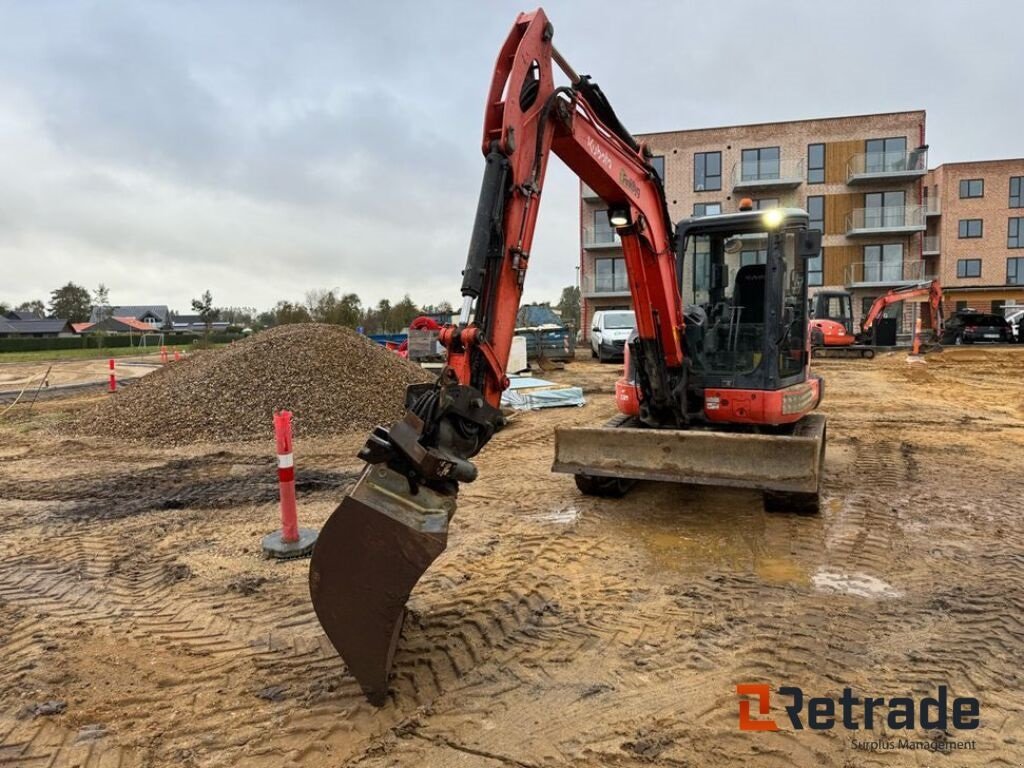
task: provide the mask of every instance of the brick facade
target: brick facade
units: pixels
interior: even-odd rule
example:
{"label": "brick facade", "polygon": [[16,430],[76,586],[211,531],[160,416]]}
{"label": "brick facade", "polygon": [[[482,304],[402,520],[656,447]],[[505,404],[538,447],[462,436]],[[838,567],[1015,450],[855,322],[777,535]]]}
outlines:
{"label": "brick facade", "polygon": [[[926,217],[921,206],[927,154],[919,150],[925,143],[925,111],[915,111],[678,131],[638,135],[656,157],[664,158],[664,180],[670,215],[674,222],[694,215],[695,204],[719,203],[722,214],[736,211],[742,198],[777,202],[779,206],[807,208],[809,196],[821,196],[824,227],[822,272],[811,293],[824,287],[847,288],[854,294],[854,315],[859,315],[865,302],[899,284],[915,281],[926,274],[927,263],[922,255]],[[585,187],[581,187],[581,252],[580,263],[584,332],[589,332],[589,319],[597,309],[630,306],[629,294],[610,261],[621,257],[621,251],[599,220],[606,205]],[[696,189],[695,154],[720,153],[720,188]],[[760,157],[748,154],[748,165],[743,167],[743,150],[778,147],[778,164],[759,165]],[[816,180],[808,177],[811,144],[824,145],[824,158]],[[881,245],[890,245],[885,258],[901,251],[902,264],[862,266],[875,258]],[[895,218],[883,220],[875,205],[887,205]],[[895,140],[879,154],[873,140]],[[684,290],[692,275],[684,274]],[[877,225],[896,223],[891,229]]]}
{"label": "brick facade", "polygon": [[[956,163],[946,163],[932,170],[925,179],[925,193],[933,213],[928,219],[927,241],[936,255],[929,257],[943,284],[947,313],[961,305],[985,311],[994,310],[1005,304],[1024,304],[1024,272],[1018,271],[1019,284],[1008,283],[1008,259],[1021,259],[1017,264],[1024,266],[1024,248],[1011,248],[1007,242],[1010,218],[1021,218],[1024,232],[1024,207],[1011,207],[1010,192],[1011,178],[1020,178],[1019,191],[1024,192],[1024,158]],[[1019,206],[1024,202],[1024,193],[1012,203]],[[961,197],[961,181],[964,183],[966,197]],[[980,223],[980,237],[960,237],[976,234]],[[965,230],[961,234],[961,221]]]}

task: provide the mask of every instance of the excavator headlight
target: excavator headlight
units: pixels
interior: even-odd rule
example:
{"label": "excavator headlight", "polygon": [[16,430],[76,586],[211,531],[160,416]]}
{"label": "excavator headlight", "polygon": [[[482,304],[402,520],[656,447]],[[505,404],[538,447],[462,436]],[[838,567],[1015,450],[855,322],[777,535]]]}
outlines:
{"label": "excavator headlight", "polygon": [[630,215],[628,207],[619,207],[609,209],[608,214],[609,222],[612,227],[626,227],[630,222]]}
{"label": "excavator headlight", "polygon": [[773,229],[777,227],[782,223],[784,216],[782,209],[768,209],[763,215],[763,221],[766,227],[770,229]]}

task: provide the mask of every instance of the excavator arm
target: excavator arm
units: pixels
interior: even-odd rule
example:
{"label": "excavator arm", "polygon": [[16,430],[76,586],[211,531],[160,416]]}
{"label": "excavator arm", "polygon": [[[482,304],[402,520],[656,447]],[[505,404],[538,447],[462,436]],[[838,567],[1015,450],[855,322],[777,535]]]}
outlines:
{"label": "excavator arm", "polygon": [[[687,421],[685,369],[681,341],[683,318],[677,282],[673,235],[662,185],[644,150],[622,126],[598,86],[585,76],[578,76],[552,45],[553,27],[541,9],[519,15],[498,56],[485,110],[482,146],[485,170],[462,281],[463,300],[458,324],[442,328],[438,338],[448,350],[448,362],[436,383],[409,387],[406,416],[388,428],[378,426],[358,455],[368,464],[355,487],[325,524],[315,547],[310,573],[311,596],[321,625],[372,702],[383,702],[408,596],[422,574],[445,548],[459,483],[475,480],[477,468],[470,462],[503,423],[499,398],[509,384],[506,369],[531,251],[549,157],[554,152],[609,205],[609,219],[620,237],[637,321],[638,338],[632,345],[642,403],[640,418],[654,426],[682,426]],[[553,63],[568,76],[569,86],[554,85]]]}
{"label": "excavator arm", "polygon": [[941,332],[942,316],[941,306],[942,296],[942,289],[939,280],[934,279],[910,286],[894,289],[876,299],[861,323],[861,335],[866,336],[887,307],[895,303],[906,301],[917,298],[927,297],[932,327],[937,334]]}

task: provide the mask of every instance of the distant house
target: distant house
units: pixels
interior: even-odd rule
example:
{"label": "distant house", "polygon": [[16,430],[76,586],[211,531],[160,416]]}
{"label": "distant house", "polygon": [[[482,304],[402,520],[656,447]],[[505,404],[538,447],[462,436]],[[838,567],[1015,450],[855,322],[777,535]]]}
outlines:
{"label": "distant house", "polygon": [[37,320],[44,319],[42,315],[33,311],[26,311],[12,310],[3,315],[3,319],[14,320]]}
{"label": "distant house", "polygon": [[161,329],[153,325],[130,316],[113,316],[99,322],[75,324],[74,328],[78,333],[87,334],[101,333],[118,334],[137,334],[160,333]]}
{"label": "distant house", "polygon": [[47,318],[15,319],[4,316],[0,321],[0,337],[13,338],[74,337],[76,334],[72,326],[67,320],[56,318]]}
{"label": "distant house", "polygon": [[[206,329],[206,324],[200,315],[175,315],[172,320],[172,327],[175,332],[205,333]],[[212,332],[224,332],[230,324],[228,321],[217,321],[211,323],[210,328]]]}
{"label": "distant house", "polygon": [[131,318],[146,325],[153,330],[171,330],[170,319],[171,315],[166,305],[126,305],[103,308],[95,306],[91,308],[90,323],[98,323],[104,315],[117,318]]}

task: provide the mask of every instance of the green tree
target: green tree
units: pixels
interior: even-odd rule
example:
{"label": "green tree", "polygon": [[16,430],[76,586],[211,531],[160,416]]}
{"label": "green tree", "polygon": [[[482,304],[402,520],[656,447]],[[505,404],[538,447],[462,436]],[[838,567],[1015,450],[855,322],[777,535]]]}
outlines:
{"label": "green tree", "polygon": [[33,312],[40,316],[45,316],[46,310],[43,300],[34,300],[21,303],[15,309],[16,311],[23,312]]}
{"label": "green tree", "polygon": [[93,293],[93,305],[96,310],[97,321],[100,322],[109,318],[112,313],[112,309],[109,299],[109,289],[101,282]]}
{"label": "green tree", "polygon": [[273,317],[273,325],[280,325],[312,322],[312,318],[306,307],[300,304],[282,300],[278,302],[270,313]]}
{"label": "green tree", "polygon": [[364,316],[360,298],[354,293],[344,294],[339,297],[335,290],[315,289],[306,293],[306,307],[313,320],[317,322],[340,325],[355,328],[361,324]]}
{"label": "green tree", "polygon": [[389,332],[392,330],[391,321],[392,307],[389,299],[381,299],[378,303],[375,312],[375,317],[376,321],[374,325],[382,332]]}
{"label": "green tree", "polygon": [[567,324],[571,324],[573,328],[579,329],[581,309],[581,300],[580,289],[575,286],[568,286],[563,289],[558,303],[556,307],[559,311],[563,320]]}
{"label": "green tree", "polygon": [[400,330],[406,328],[417,317],[421,314],[420,310],[407,293],[400,301],[393,306],[390,315],[390,325],[393,330]]}
{"label": "green tree", "polygon": [[192,309],[197,313],[205,325],[204,337],[208,344],[211,331],[212,323],[218,318],[219,312],[213,305],[212,292],[206,289],[199,299],[193,299],[191,302]]}
{"label": "green tree", "polygon": [[91,308],[91,298],[87,289],[70,282],[68,284],[51,292],[49,309],[52,316],[63,319],[73,323],[84,322],[89,319]]}

